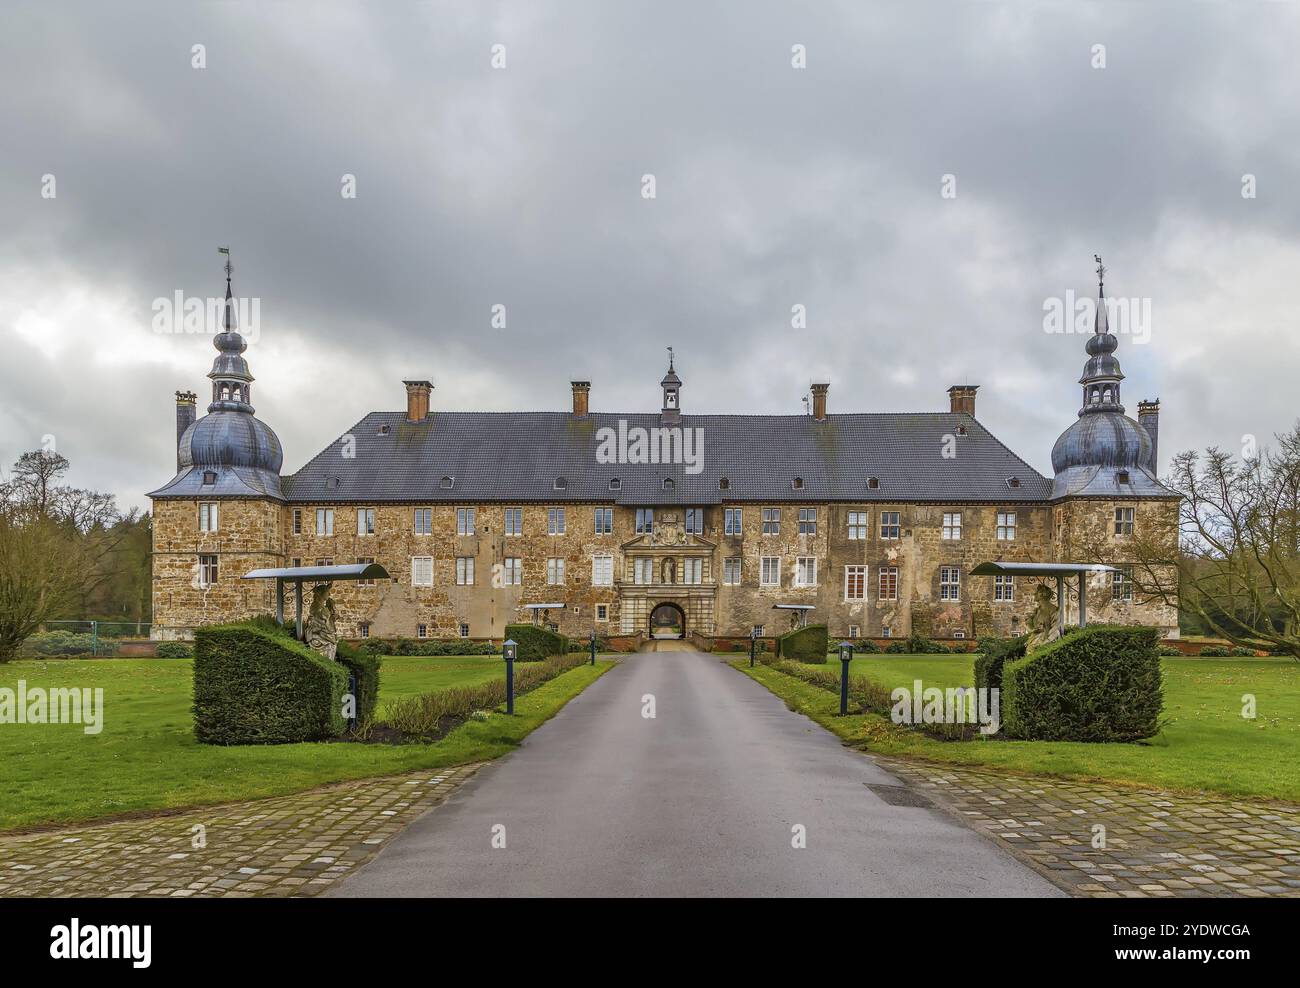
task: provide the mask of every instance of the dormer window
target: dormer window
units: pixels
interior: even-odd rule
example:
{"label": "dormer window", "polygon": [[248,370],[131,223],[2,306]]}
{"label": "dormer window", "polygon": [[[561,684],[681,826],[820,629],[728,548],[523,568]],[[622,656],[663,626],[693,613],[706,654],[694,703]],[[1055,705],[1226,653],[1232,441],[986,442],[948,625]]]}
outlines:
{"label": "dormer window", "polygon": [[568,484],[567,479],[561,476],[554,479],[553,489],[557,491],[567,490]]}
{"label": "dormer window", "polygon": [[880,485],[879,477],[869,477],[867,483],[868,489],[874,490],[879,489]]}
{"label": "dormer window", "polygon": [[1130,475],[1128,470],[1122,470],[1117,472],[1117,483],[1126,485],[1130,483]]}
{"label": "dormer window", "polygon": [[670,491],[675,489],[675,481],[671,478],[665,478],[662,482],[662,489],[666,491]]}
{"label": "dormer window", "polygon": [[209,471],[204,471],[202,483],[205,486],[214,486],[217,480],[217,475],[215,471]]}
{"label": "dormer window", "polygon": [[378,435],[387,435],[390,433],[391,429],[390,425],[386,424],[382,424],[378,430]]}
{"label": "dormer window", "polygon": [[1019,488],[1021,484],[1020,478],[1013,476],[1006,479],[1007,487],[1014,489]]}
{"label": "dormer window", "polygon": [[444,476],[440,479],[439,486],[441,490],[450,490],[454,488],[454,478],[449,476]]}
{"label": "dormer window", "polygon": [[718,486],[720,490],[730,490],[730,483],[729,478],[725,477],[719,478]]}
{"label": "dormer window", "polygon": [[612,478],[609,482],[608,486],[611,491],[621,490],[621,478]]}
{"label": "dormer window", "polygon": [[800,477],[795,477],[792,481],[792,489],[797,490],[802,490],[804,487],[804,480]]}
{"label": "dormer window", "polygon": [[958,425],[956,429],[956,434],[959,436],[966,436],[968,433],[968,428],[964,425]]}

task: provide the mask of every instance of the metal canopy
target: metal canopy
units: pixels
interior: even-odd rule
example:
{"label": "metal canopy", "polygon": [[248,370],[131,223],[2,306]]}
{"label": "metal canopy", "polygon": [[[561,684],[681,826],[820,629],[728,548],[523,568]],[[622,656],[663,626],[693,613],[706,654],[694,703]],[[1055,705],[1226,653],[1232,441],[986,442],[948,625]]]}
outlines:
{"label": "metal canopy", "polygon": [[1058,607],[1058,630],[1063,635],[1066,621],[1065,580],[1068,576],[1077,578],[1079,591],[1079,628],[1087,627],[1087,582],[1085,575],[1091,573],[1119,572],[1117,567],[1096,563],[1092,564],[1053,562],[992,562],[980,563],[971,569],[971,575],[1051,577],[1055,578]]}
{"label": "metal canopy", "polygon": [[538,610],[561,609],[568,606],[564,603],[540,603],[538,604],[530,604],[522,605],[523,609],[530,610]]}
{"label": "metal canopy", "polygon": [[391,576],[384,567],[376,563],[362,564],[358,563],[326,566],[267,568],[254,570],[244,575],[241,579],[274,579],[276,583],[277,604],[276,611],[277,622],[284,624],[284,584],[291,581],[296,585],[295,616],[296,638],[303,640],[302,583],[387,579]]}
{"label": "metal canopy", "polygon": [[781,610],[789,610],[797,613],[797,622],[799,627],[806,627],[808,612],[816,608],[814,605],[804,604],[787,604],[779,603],[773,605],[772,609]]}

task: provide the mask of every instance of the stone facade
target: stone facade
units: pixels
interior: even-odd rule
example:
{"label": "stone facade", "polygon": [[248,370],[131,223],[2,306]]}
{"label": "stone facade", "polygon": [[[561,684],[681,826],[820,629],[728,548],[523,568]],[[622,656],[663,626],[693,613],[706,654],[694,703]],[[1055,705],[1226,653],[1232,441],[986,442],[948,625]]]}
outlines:
{"label": "stone facade", "polygon": [[[200,502],[161,500],[155,506],[154,614],[158,637],[185,636],[195,625],[275,610],[273,583],[238,579],[255,567],[378,562],[392,578],[374,585],[339,582],[334,591],[342,635],[499,638],[507,624],[531,619],[524,604],[561,604],[545,618],[569,635],[648,634],[651,611],[662,603],[680,607],[688,635],[744,637],[757,625],[769,636],[789,629],[792,613],[774,610],[774,604],[812,604],[811,621],[828,624],[832,636],[901,637],[914,631],[938,639],[1021,633],[1032,610],[1035,579],[1016,578],[1011,600],[997,599],[993,577],[971,577],[969,570],[983,561],[1098,561],[1123,562],[1126,537],[1113,534],[1115,507],[1135,507],[1135,527],[1153,523],[1158,513],[1176,510],[1176,502],[1082,499],[1056,504],[819,504],[794,502],[705,506],[698,532],[686,532],[686,508],[656,508],[652,533],[637,533],[635,508],[591,503],[432,505],[281,504],[246,500],[220,501],[217,532],[199,532]],[[1152,624],[1175,633],[1176,613],[1155,601],[1115,601],[1108,573],[1090,579],[1089,620]],[[214,586],[201,586],[199,556],[216,555],[219,575]],[[414,584],[415,559],[430,559],[431,586]],[[333,535],[316,534],[319,510],[333,510]],[[815,560],[815,585],[800,585],[800,560]],[[373,510],[374,534],[358,534],[358,515]],[[519,511],[520,534],[507,533],[507,509]],[[597,532],[597,513],[612,513],[612,532]],[[739,534],[727,534],[727,511],[739,511]],[[473,534],[457,534],[466,524],[465,510],[473,509]],[[957,571],[955,584],[940,585],[943,568]],[[726,560],[739,560],[739,583],[733,583]],[[608,557],[609,584],[593,583],[607,571],[596,559]],[[881,569],[897,569],[882,594]],[[887,514],[898,513],[897,538]],[[519,583],[513,583],[514,559],[519,561]],[[1068,612],[1077,616],[1077,601],[1069,599]]]}

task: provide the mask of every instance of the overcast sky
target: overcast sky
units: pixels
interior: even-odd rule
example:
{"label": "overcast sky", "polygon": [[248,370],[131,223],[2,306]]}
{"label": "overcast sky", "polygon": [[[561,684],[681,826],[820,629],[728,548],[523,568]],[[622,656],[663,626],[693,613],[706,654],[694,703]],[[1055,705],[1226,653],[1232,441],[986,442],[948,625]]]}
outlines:
{"label": "overcast sky", "polygon": [[[188,388],[209,401],[210,337],[155,332],[155,299],[222,294],[219,244],[233,248],[236,294],[261,300],[259,336],[249,350],[257,414],[279,433],[289,474],[370,410],[404,408],[403,377],[432,378],[434,409],[566,409],[571,378],[591,379],[593,411],[656,410],[668,344],[677,351],[684,412],[800,413],[810,380],[829,380],[833,412],[946,409],[949,384],[979,383],[978,418],[1047,476],[1052,442],[1076,417],[1085,337],[1044,331],[1044,302],[1095,293],[1094,252],[1104,255],[1108,295],[1150,301],[1150,341],[1121,337],[1125,406],[1160,397],[1162,460],[1178,449],[1267,437],[1294,424],[1300,353],[1295,295],[1300,282],[1300,3],[673,2],[473,2],[417,4],[5,4],[0,44],[0,459],[6,465],[48,436],[73,463],[72,479],[136,505],[174,473],[173,391]],[[791,328],[794,305],[807,307],[807,328]],[[505,305],[506,327],[492,326],[492,306]],[[355,176],[356,198],[342,196],[344,175]]]}

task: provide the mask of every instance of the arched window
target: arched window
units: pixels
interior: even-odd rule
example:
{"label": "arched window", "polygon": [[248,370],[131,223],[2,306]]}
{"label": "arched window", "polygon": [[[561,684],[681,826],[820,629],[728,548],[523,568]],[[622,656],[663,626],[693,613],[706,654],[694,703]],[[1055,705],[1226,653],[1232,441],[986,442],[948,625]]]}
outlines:
{"label": "arched window", "polygon": [[665,478],[662,483],[662,489],[666,491],[675,490],[675,481],[671,478]]}
{"label": "arched window", "polygon": [[720,490],[730,490],[730,483],[729,478],[725,477],[719,478],[718,486]]}

